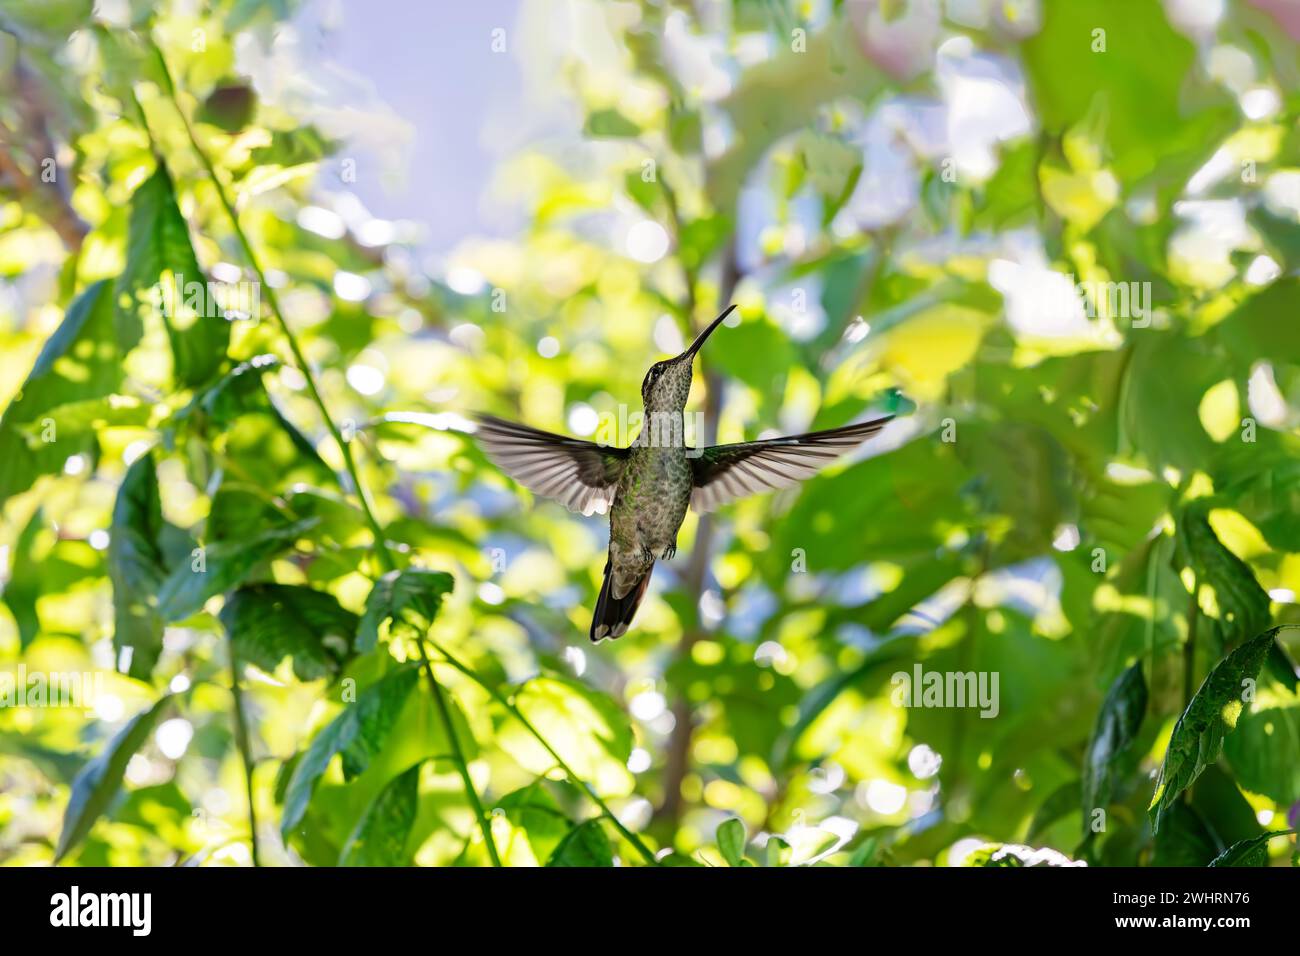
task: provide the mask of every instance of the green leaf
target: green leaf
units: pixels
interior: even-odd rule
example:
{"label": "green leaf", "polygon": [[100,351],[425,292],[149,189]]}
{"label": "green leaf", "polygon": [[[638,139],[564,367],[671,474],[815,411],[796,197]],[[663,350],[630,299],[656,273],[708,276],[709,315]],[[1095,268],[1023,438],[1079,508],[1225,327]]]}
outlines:
{"label": "green leaf", "polygon": [[1198,499],[1187,506],[1178,527],[1178,541],[1197,577],[1198,584],[1212,588],[1219,608],[1221,636],[1225,643],[1244,635],[1258,634],[1268,623],[1270,616],[1270,600],[1249,566],[1221,543],[1207,519],[1213,503],[1207,499]]}
{"label": "green leaf", "polygon": [[1159,774],[1154,794],[1149,807],[1153,829],[1158,831],[1163,813],[1198,776],[1217,759],[1222,749],[1225,735],[1235,728],[1243,708],[1243,692],[1245,683],[1257,677],[1279,628],[1272,628],[1245,642],[1212,668],[1175,725]]}
{"label": "green leaf", "polygon": [[1268,702],[1257,700],[1240,716],[1235,733],[1224,741],[1224,755],[1239,785],[1245,790],[1266,796],[1283,806],[1290,806],[1300,800],[1300,701],[1270,692]]}
{"label": "green leaf", "polygon": [[613,856],[611,844],[598,819],[585,822],[573,828],[561,842],[547,862],[547,867],[613,867]]}
{"label": "green leaf", "polygon": [[737,818],[732,817],[720,824],[716,832],[717,845],[721,854],[730,866],[737,867],[743,865],[746,840],[746,833],[744,823]]}
{"label": "green leaf", "polygon": [[450,574],[417,568],[389,571],[375,583],[368,598],[358,631],[357,650],[363,653],[374,648],[378,642],[379,628],[384,621],[399,618],[406,609],[417,612],[427,625],[435,620],[443,598],[454,589],[454,579]]}
{"label": "green leaf", "polygon": [[3,588],[3,599],[14,618],[18,629],[20,650],[25,650],[40,632],[40,622],[37,610],[37,600],[42,592],[43,576],[35,551],[38,536],[44,524],[43,511],[38,508],[20,533],[13,549],[9,573]]}
{"label": "green leaf", "polygon": [[724,338],[727,348],[719,350],[713,358],[717,365],[729,375],[752,387],[762,395],[774,391],[780,395],[791,366],[796,364],[796,354],[784,332],[767,320],[743,322],[735,328],[721,328],[717,335]]}
{"label": "green leaf", "polygon": [[103,281],[88,287],[70,306],[62,322],[44,346],[21,389],[0,418],[0,504],[16,493],[29,489],[37,477],[59,471],[70,456],[92,452],[96,446],[94,436],[82,436],[77,441],[54,440],[37,449],[30,448],[20,426],[41,420],[45,412],[72,402],[108,395],[117,389],[123,375],[112,323],[112,297]]}
{"label": "green leaf", "polygon": [[[609,697],[578,682],[557,676],[540,676],[528,682],[515,695],[515,706],[577,775],[604,794],[629,793],[633,782],[626,765],[632,746],[632,732],[626,715]],[[555,758],[510,714],[500,716],[497,741],[525,769],[536,774],[546,774],[556,766]]]}
{"label": "green leaf", "polygon": [[416,665],[407,665],[392,672],[367,689],[337,717],[318,734],[295,767],[285,794],[281,830],[286,837],[302,819],[317,783],[336,754],[342,754],[344,777],[350,780],[362,773],[387,741],[417,681],[418,673]]}
{"label": "green leaf", "polygon": [[54,859],[56,863],[75,847],[87,836],[96,820],[105,812],[120,788],[124,772],[130,759],[148,738],[160,714],[171,700],[171,695],[165,695],[150,708],[136,715],[109,741],[104,750],[84,767],[73,782]]}
{"label": "green leaf", "polygon": [[1193,805],[1176,800],[1163,815],[1160,829],[1154,836],[1153,844],[1152,865],[1159,867],[1204,867],[1224,848],[1217,839],[1204,815]]}
{"label": "green leaf", "polygon": [[421,764],[417,764],[388,783],[363,814],[344,847],[339,862],[339,866],[407,866],[412,861],[406,847],[415,820],[418,803],[418,787]]}
{"label": "green leaf", "polygon": [[309,681],[336,675],[351,653],[352,640],[357,628],[358,616],[342,607],[333,595],[310,587],[266,583],[242,586],[230,597],[220,613],[220,621],[229,633],[238,658],[271,674],[285,657],[293,657],[293,671],[300,681]]}
{"label": "green leaf", "polygon": [[1042,803],[1035,812],[1026,835],[1026,840],[1033,841],[1040,837],[1046,829],[1063,817],[1079,808],[1081,800],[1082,784],[1081,780],[1073,780],[1063,784],[1051,793]]}
{"label": "green leaf", "polygon": [[681,853],[673,851],[657,859],[658,865],[662,867],[686,868],[697,867],[703,867],[701,863],[691,857]]}
{"label": "green leaf", "polygon": [[789,865],[793,856],[792,847],[781,837],[774,835],[770,835],[764,848],[765,862],[766,867],[780,867]]}
{"label": "green leaf", "polygon": [[810,128],[798,135],[797,147],[810,184],[827,202],[833,202],[844,196],[856,172],[863,162],[863,153],[837,136],[817,131]]}
{"label": "green leaf", "polygon": [[148,425],[151,415],[151,407],[137,398],[114,394],[106,396],[71,402],[49,410],[38,420],[19,426],[26,438],[29,448],[38,450],[45,441],[44,435],[48,422],[53,424],[54,431],[62,441],[70,437],[82,440],[105,428],[120,427],[142,428]]}
{"label": "green leaf", "polygon": [[1291,319],[1300,305],[1300,279],[1286,275],[1247,298],[1227,317],[1213,329],[1213,333],[1223,343],[1242,371],[1247,373],[1257,360],[1294,364],[1300,361],[1300,331]]}
{"label": "green leaf", "polygon": [[283,510],[276,505],[276,495],[257,484],[239,482],[228,475],[223,475],[221,483],[212,495],[204,531],[205,540],[209,542],[246,540],[257,535],[264,529],[282,523],[286,520]]}
{"label": "green leaf", "polygon": [[642,132],[639,127],[616,109],[606,109],[593,112],[587,117],[585,132],[586,136],[605,138],[628,138],[637,136]]}
{"label": "green leaf", "polygon": [[1082,794],[1083,826],[1085,834],[1091,832],[1091,818],[1094,810],[1107,808],[1115,791],[1118,779],[1124,771],[1123,762],[1139,732],[1147,706],[1147,691],[1140,660],[1123,672],[1113,683],[1104,700],[1085,753],[1082,772]]}
{"label": "green leaf", "polygon": [[876,861],[880,848],[880,838],[874,835],[867,838],[854,850],[849,859],[848,866],[853,867],[869,867],[876,865]]}
{"label": "green leaf", "polygon": [[302,126],[287,130],[277,130],[272,133],[270,145],[255,148],[250,155],[255,167],[279,166],[289,168],[317,163],[336,150],[338,144],[330,140],[313,126]]}
{"label": "green leaf", "polygon": [[[156,171],[132,195],[126,268],[116,283],[115,297],[118,305],[117,330],[121,341],[128,350],[140,341],[144,330],[142,310],[157,310],[164,323],[173,355],[174,377],[182,386],[193,387],[211,379],[225,360],[231,325],[211,300],[212,293],[194,252],[187,224],[178,207],[174,186],[164,163],[159,158]],[[163,274],[169,272],[171,285],[170,308],[158,295]],[[185,302],[197,300],[192,291],[199,290],[197,314],[182,307]]]}
{"label": "green leaf", "polygon": [[[728,217],[716,215],[693,219],[683,226],[678,237],[678,256],[689,268],[700,268],[728,239],[732,233],[732,222]],[[720,352],[716,354],[734,354],[734,349],[727,352]]]}
{"label": "green leaf", "polygon": [[624,186],[627,193],[640,207],[653,216],[660,215],[660,206],[664,197],[664,191],[662,185],[657,178],[646,179],[640,169],[628,172],[624,178]]}
{"label": "green leaf", "polygon": [[177,621],[199,612],[210,597],[224,592],[241,583],[258,564],[289,548],[316,525],[314,518],[292,523],[266,531],[250,539],[237,541],[218,541],[203,548],[201,569],[196,560],[175,569],[162,584],[158,595],[160,612],[166,621]]}
{"label": "green leaf", "polygon": [[[1103,146],[1120,180],[1127,182],[1143,178],[1158,167],[1169,176],[1175,163],[1187,164],[1186,153],[1203,156],[1207,144],[1215,143],[1234,121],[1219,90],[1197,90],[1195,44],[1170,26],[1160,3],[1133,3],[1128,0],[1093,0],[1087,4],[1055,3],[1043,4],[1042,27],[1022,44],[1028,81],[1043,129],[1056,135],[1100,112]],[[1193,108],[1196,94],[1213,108]]]}
{"label": "green leaf", "polygon": [[501,798],[496,805],[527,842],[535,862],[540,863],[549,859],[565,836],[572,830],[574,825],[542,783],[538,780]]}
{"label": "green leaf", "polygon": [[1205,391],[1220,378],[1215,359],[1202,342],[1171,333],[1143,330],[1133,346],[1120,397],[1119,410],[1124,438],[1146,460],[1153,471],[1169,464],[1187,473],[1204,466],[1214,445],[1195,412]]}
{"label": "green leaf", "polygon": [[1002,147],[999,165],[991,178],[978,190],[976,199],[975,226],[1001,232],[1007,226],[1029,222],[1039,201],[1038,182],[1038,147],[1034,139],[1026,138],[1014,144],[1007,144]]}
{"label": "green leaf", "polygon": [[263,354],[239,364],[201,392],[175,416],[175,425],[186,425],[208,441],[220,437],[226,455],[235,461],[244,480],[257,483],[268,492],[299,482],[310,483],[333,480],[333,474],[311,443],[276,407],[263,382],[263,376],[281,365],[275,355]]}
{"label": "green leaf", "polygon": [[164,621],[158,609],[157,594],[168,574],[161,544],[164,524],[153,454],[140,456],[128,469],[119,489],[113,511],[108,559],[113,591],[115,628],[113,642],[116,659],[120,661],[122,650],[130,648],[129,676],[141,680],[148,680],[161,653]]}
{"label": "green leaf", "polygon": [[[1198,779],[1189,800],[1183,801],[1196,809],[1210,829],[1217,844],[1211,857],[1233,843],[1258,836],[1264,832],[1254,808],[1242,793],[1240,782],[1231,775],[1232,769],[1221,761],[1207,769]],[[1239,724],[1238,730],[1226,739],[1225,746],[1237,740],[1243,730]]]}
{"label": "green leaf", "polygon": [[1300,672],[1280,642],[1275,642],[1270,649],[1266,665],[1271,676],[1288,690],[1294,693],[1300,691]]}
{"label": "green leaf", "polygon": [[1207,865],[1213,867],[1262,867],[1268,865],[1267,843],[1273,838],[1287,835],[1297,832],[1293,829],[1283,831],[1272,831],[1251,839],[1241,841],[1230,846]]}

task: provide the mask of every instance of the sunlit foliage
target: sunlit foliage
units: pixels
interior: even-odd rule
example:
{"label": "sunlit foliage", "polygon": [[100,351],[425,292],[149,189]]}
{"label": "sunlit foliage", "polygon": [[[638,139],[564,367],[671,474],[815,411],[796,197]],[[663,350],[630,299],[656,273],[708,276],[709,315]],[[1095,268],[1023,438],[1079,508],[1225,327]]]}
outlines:
{"label": "sunlit foliage", "polygon": [[[351,193],[357,165],[320,90],[291,83],[294,3],[0,0],[0,576],[0,861],[8,864],[539,865],[1286,864],[1300,801],[1300,711],[1291,624],[1300,587],[1300,92],[1300,20],[1285,4],[1228,0],[1219,18],[1184,0],[862,0],[523,4],[519,19],[486,36],[393,37],[392,43],[478,43],[485,57],[516,55],[573,107],[568,130],[507,163],[496,191],[528,213],[514,240],[465,239],[446,261],[427,262],[412,224],[374,219]],[[527,494],[490,466],[466,430],[473,409],[588,438],[636,409],[642,374],[732,301],[742,318],[706,346],[691,403],[720,442],[840,425],[886,411],[898,417],[861,452],[798,488],[686,518],[677,559],[661,567],[630,635],[592,647],[585,639],[605,557],[605,525]],[[973,699],[951,706],[960,674]]]}

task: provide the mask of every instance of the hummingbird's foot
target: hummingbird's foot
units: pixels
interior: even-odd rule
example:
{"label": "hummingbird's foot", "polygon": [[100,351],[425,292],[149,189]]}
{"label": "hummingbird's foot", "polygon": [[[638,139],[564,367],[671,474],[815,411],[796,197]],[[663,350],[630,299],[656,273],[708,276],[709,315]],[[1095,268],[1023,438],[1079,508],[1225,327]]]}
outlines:
{"label": "hummingbird's foot", "polygon": [[660,557],[664,561],[670,560],[675,556],[677,548],[675,540],[674,543],[664,550]]}
{"label": "hummingbird's foot", "polygon": [[652,562],[655,557],[653,550],[648,545],[642,545],[642,558],[648,562]]}

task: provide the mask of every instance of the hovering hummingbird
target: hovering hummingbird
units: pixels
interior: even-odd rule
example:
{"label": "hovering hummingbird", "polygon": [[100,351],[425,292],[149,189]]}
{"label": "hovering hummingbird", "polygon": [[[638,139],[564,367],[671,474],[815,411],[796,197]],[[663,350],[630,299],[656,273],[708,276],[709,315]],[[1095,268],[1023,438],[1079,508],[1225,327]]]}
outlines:
{"label": "hovering hummingbird", "polygon": [[746,495],[792,486],[878,432],[893,415],[829,430],[752,442],[691,448],[684,442],[684,410],[691,385],[693,357],[734,308],[733,304],[712,322],[681,355],[653,364],[641,385],[645,425],[628,448],[612,447],[550,433],[488,415],[478,415],[478,438],[486,454],[506,473],[535,493],[555,499],[573,511],[586,514],[610,512],[610,533],[607,563],[590,630],[592,642],[625,635],[647,588],[656,559],[669,560],[675,555],[677,535],[689,505],[700,515]]}

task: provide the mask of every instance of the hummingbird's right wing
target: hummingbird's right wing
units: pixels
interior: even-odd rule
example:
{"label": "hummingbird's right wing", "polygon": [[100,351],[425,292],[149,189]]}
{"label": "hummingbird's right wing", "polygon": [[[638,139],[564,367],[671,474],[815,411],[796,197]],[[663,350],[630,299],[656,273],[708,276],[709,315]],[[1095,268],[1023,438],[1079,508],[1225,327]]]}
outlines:
{"label": "hummingbird's right wing", "polygon": [[627,449],[601,446],[591,442],[550,433],[488,415],[478,415],[477,438],[485,453],[508,475],[535,493],[555,499],[571,510],[587,515],[606,512],[613,501],[617,484],[629,453]]}
{"label": "hummingbird's right wing", "polygon": [[694,485],[690,505],[698,514],[707,513],[726,503],[749,495],[791,486],[809,477],[838,457],[879,432],[893,416],[886,416],[875,420],[817,432],[753,442],[706,447],[700,456],[690,459],[693,472]]}

